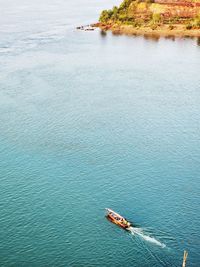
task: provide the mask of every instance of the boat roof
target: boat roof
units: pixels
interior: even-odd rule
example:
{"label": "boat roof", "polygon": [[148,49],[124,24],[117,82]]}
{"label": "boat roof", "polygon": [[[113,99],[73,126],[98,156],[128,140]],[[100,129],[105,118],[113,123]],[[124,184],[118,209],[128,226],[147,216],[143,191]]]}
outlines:
{"label": "boat roof", "polygon": [[123,217],[114,211],[108,208],[106,208],[106,210],[107,212],[115,214],[117,217],[123,218]]}

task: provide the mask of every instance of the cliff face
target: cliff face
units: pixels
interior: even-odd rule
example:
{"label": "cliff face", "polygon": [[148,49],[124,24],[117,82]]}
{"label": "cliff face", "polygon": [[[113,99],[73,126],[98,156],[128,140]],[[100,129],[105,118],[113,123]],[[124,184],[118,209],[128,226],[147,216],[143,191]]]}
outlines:
{"label": "cliff face", "polygon": [[154,29],[163,25],[169,25],[171,29],[178,25],[185,25],[185,29],[200,29],[200,0],[148,0],[144,1],[140,0],[124,0],[121,5],[110,10],[104,10],[100,17],[100,22],[108,25],[130,25],[133,27],[138,27],[145,26]]}
{"label": "cliff face", "polygon": [[187,0],[188,1],[178,0],[174,0],[176,1],[170,0],[155,0],[155,3],[150,6],[150,8],[152,12],[156,12],[157,8],[159,10],[160,8],[160,13],[163,18],[168,19],[176,17],[180,19],[185,19],[190,18],[192,19],[196,17],[200,14],[200,2],[195,2],[197,3]]}

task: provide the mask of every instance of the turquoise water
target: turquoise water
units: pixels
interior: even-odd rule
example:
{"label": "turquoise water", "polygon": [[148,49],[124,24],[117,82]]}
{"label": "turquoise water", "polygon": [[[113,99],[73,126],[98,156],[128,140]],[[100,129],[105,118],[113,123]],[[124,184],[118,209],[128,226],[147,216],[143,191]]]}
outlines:
{"label": "turquoise water", "polygon": [[[180,266],[184,248],[189,251],[188,266],[199,266],[200,198],[199,194],[200,152],[200,75],[200,48],[198,40],[168,39],[153,40],[140,37],[115,36],[111,34],[103,35],[97,30],[93,32],[83,32],[74,30],[76,26],[96,21],[100,10],[117,4],[121,1],[107,0],[76,0],[72,2],[61,0],[32,1],[28,4],[26,0],[8,1],[0,0],[2,14],[0,18],[0,172],[1,181],[0,202],[1,207],[0,224],[0,265],[21,267],[66,266],[80,267],[85,266]],[[110,207],[134,222],[136,228],[127,233],[104,218],[104,207]]]}

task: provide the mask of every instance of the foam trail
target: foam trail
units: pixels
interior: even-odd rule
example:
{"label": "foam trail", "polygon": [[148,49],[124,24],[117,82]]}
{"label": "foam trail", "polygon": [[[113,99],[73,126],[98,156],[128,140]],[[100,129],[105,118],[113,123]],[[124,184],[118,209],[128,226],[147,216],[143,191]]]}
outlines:
{"label": "foam trail", "polygon": [[130,227],[126,230],[129,230],[133,235],[136,234],[140,236],[142,238],[147,241],[155,244],[162,247],[162,248],[166,247],[166,245],[157,240],[153,237],[151,237],[143,233],[142,229],[138,228]]}

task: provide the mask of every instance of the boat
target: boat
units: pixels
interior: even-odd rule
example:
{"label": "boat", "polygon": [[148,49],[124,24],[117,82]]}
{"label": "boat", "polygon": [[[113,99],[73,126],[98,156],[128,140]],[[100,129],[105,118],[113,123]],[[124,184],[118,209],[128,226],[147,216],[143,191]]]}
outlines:
{"label": "boat", "polygon": [[76,27],[77,30],[88,31],[94,31],[95,29],[93,25],[84,25]]}
{"label": "boat", "polygon": [[106,217],[113,223],[123,228],[124,229],[126,229],[130,227],[131,225],[131,223],[126,219],[114,211],[108,208],[106,208]]}

